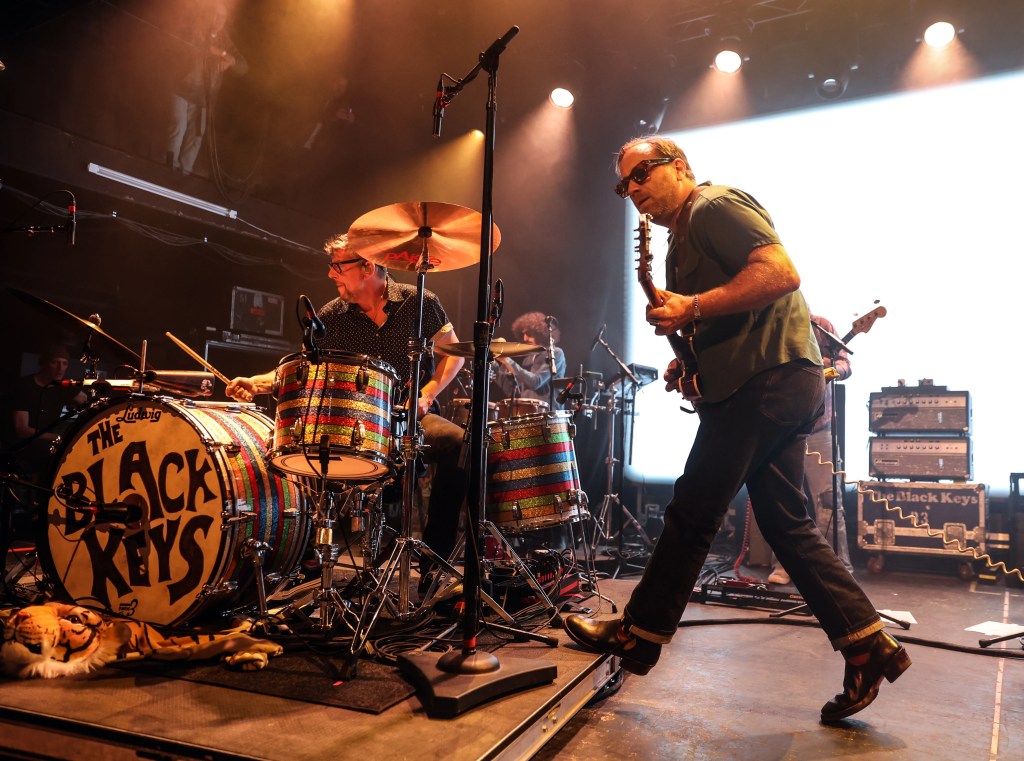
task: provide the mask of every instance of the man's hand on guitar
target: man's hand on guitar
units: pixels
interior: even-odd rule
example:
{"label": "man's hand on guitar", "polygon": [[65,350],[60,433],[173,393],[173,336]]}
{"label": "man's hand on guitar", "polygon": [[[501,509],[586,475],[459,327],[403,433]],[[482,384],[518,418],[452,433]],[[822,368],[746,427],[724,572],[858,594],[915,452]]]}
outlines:
{"label": "man's hand on guitar", "polygon": [[679,391],[679,381],[682,376],[682,365],[678,359],[673,359],[666,368],[663,377],[666,384],[666,391],[671,392],[675,392]]}
{"label": "man's hand on guitar", "polygon": [[693,321],[693,298],[657,288],[657,293],[663,305],[657,307],[647,306],[646,318],[648,322],[656,328],[656,335],[668,335],[676,332]]}

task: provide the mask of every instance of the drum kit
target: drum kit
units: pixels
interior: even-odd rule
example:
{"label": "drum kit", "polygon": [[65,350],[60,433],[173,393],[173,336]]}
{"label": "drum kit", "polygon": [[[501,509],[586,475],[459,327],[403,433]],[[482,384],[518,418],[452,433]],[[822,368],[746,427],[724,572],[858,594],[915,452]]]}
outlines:
{"label": "drum kit", "polygon": [[[317,348],[311,319],[306,321],[303,351],[283,357],[275,371],[273,419],[253,404],[210,401],[214,378],[227,379],[177,340],[173,339],[210,372],[160,372],[147,366],[145,341],[138,355],[100,328],[98,315],[85,320],[43,299],[18,290],[15,295],[75,329],[84,330],[91,368],[80,383],[91,398],[53,445],[53,471],[47,486],[36,547],[47,587],[57,596],[147,622],[174,626],[259,608],[254,621],[262,627],[313,604],[312,622],[325,633],[340,621],[352,632],[352,656],[358,655],[383,611],[401,620],[416,618],[419,610],[409,599],[409,558],[425,555],[443,569],[454,586],[461,578],[452,558],[441,558],[412,536],[412,508],[423,431],[397,404],[400,375],[386,362],[367,356]],[[487,531],[498,537],[577,522],[589,516],[574,453],[572,416],[535,399],[511,399],[497,402],[487,428]],[[417,295],[422,323],[423,274],[471,265],[479,259],[480,214],[448,203],[408,203],[384,207],[361,217],[349,230],[350,245],[370,262],[419,273]],[[362,535],[362,564],[352,556],[359,583],[339,593],[333,573],[341,551],[338,526],[348,525]],[[397,534],[384,525],[382,499],[385,488],[402,480],[401,527]],[[421,333],[409,339],[411,391],[417,395],[420,359],[431,347]],[[99,354],[134,367],[125,379],[100,379],[95,373]],[[532,344],[493,342],[492,356],[519,356],[542,349]],[[454,399],[448,411],[451,419],[469,421],[469,399]],[[300,579],[308,549],[320,563],[320,578]],[[472,343],[434,346],[436,352],[471,357]],[[394,573],[398,574],[398,592],[391,591]]]}

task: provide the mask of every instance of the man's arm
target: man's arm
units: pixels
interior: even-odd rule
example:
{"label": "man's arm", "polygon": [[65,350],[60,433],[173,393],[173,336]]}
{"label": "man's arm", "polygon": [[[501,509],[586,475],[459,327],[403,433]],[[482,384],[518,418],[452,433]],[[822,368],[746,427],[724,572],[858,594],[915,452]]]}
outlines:
{"label": "man's arm", "polygon": [[792,261],[781,244],[771,244],[756,248],[749,254],[745,265],[729,282],[698,294],[683,294],[657,289],[664,302],[662,306],[647,309],[648,322],[656,326],[657,335],[666,335],[677,331],[695,320],[694,302],[696,297],[701,317],[714,317],[762,308],[800,287],[800,278]]}
{"label": "man's arm", "polygon": [[[446,388],[456,376],[464,363],[464,358],[447,355],[436,355],[435,370],[431,377],[420,389],[420,397],[418,401],[419,416],[425,414],[438,395]],[[453,327],[448,323],[431,339],[435,346],[439,345],[456,343],[458,339]]]}

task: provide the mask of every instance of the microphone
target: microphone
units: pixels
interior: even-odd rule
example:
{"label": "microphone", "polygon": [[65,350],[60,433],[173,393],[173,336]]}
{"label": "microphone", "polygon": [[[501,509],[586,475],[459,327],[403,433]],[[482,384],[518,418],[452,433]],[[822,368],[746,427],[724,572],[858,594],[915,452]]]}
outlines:
{"label": "microphone", "polygon": [[133,523],[140,522],[142,518],[142,507],[137,504],[118,501],[106,503],[97,502],[72,494],[69,486],[65,483],[58,486],[55,493],[64,503],[69,510],[89,513],[98,521],[118,523]]}
{"label": "microphone", "polygon": [[142,509],[140,505],[124,502],[112,502],[96,504],[91,511],[96,521],[116,523],[139,523],[142,518]]}
{"label": "microphone", "polygon": [[69,218],[66,229],[67,228],[69,245],[74,247],[75,243],[76,223],[76,203],[73,199],[68,206]]}
{"label": "microphone", "polygon": [[323,339],[326,333],[326,329],[324,324],[319,317],[309,298],[303,294],[299,298],[306,312],[306,325],[311,328],[313,337],[317,339]]}
{"label": "microphone", "polygon": [[559,405],[564,405],[576,383],[579,379],[578,376],[574,376],[557,396],[556,400]]}
{"label": "microphone", "polygon": [[606,324],[603,324],[600,329],[593,342],[590,348],[590,352],[593,352],[603,337],[604,333],[606,329]]}
{"label": "microphone", "polygon": [[444,114],[444,92],[443,77],[439,77],[433,109],[433,130],[432,135],[436,138],[440,137],[441,133],[441,126]]}
{"label": "microphone", "polygon": [[503,52],[510,41],[519,33],[520,29],[518,26],[512,26],[502,37],[498,39],[482,54],[482,58],[489,58],[498,56]]}

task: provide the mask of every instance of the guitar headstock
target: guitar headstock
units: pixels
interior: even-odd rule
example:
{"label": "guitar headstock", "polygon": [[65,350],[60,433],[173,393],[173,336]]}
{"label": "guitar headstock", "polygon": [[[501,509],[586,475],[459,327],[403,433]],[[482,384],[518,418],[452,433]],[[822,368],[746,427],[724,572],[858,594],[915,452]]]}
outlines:
{"label": "guitar headstock", "polygon": [[877,319],[887,316],[887,309],[883,306],[878,306],[870,312],[856,319],[853,323],[850,333],[850,337],[862,333],[867,333],[871,328]]}
{"label": "guitar headstock", "polygon": [[651,238],[651,216],[648,214],[640,214],[637,230],[637,243],[636,250],[638,254],[637,271],[640,282],[651,279],[651,273],[653,257],[650,246]]}

